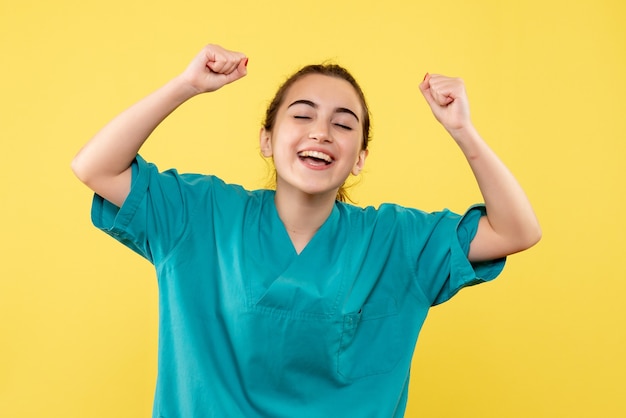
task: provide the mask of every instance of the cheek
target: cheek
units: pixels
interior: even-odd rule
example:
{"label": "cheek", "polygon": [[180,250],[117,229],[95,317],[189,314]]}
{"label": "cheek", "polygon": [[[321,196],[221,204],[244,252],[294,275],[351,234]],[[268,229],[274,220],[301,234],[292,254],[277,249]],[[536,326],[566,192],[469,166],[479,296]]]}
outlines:
{"label": "cheek", "polygon": [[344,142],[344,151],[349,153],[355,156],[355,159],[363,150],[363,141],[362,137],[360,133],[353,135],[348,140]]}
{"label": "cheek", "polygon": [[289,156],[293,154],[293,145],[279,136],[272,140],[272,152],[273,150],[272,157],[274,162],[280,164],[281,161],[286,161],[289,157]]}

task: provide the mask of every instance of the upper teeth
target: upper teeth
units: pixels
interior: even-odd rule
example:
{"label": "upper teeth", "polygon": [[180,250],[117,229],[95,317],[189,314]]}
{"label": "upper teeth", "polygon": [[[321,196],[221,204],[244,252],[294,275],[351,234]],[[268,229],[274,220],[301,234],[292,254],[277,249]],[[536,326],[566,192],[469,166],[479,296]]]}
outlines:
{"label": "upper teeth", "polygon": [[321,159],[329,163],[332,162],[332,158],[328,155],[324,153],[317,151],[307,150],[299,153],[297,154],[301,157],[310,157],[314,158]]}

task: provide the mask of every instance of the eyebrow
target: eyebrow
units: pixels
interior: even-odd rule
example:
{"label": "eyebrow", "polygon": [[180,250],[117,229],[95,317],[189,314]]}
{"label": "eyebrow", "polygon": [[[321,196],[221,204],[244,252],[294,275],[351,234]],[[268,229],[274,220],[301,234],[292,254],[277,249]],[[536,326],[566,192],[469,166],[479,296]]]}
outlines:
{"label": "eyebrow", "polygon": [[[303,104],[312,107],[316,110],[319,106],[317,104],[312,101],[303,99],[300,99],[295,101],[288,106],[288,108],[298,104]],[[357,121],[361,122],[360,121],[360,120],[356,113],[351,110],[347,108],[341,107],[335,109],[336,114],[337,113],[347,113],[355,117]]]}

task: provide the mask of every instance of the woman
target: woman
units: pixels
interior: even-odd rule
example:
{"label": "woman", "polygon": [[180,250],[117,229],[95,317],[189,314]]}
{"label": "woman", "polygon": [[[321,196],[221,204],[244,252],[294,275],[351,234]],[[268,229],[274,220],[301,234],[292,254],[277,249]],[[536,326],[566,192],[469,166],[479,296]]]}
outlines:
{"label": "woman", "polygon": [[158,272],[160,309],[159,368],[153,417],[400,417],[405,411],[411,360],[417,337],[430,306],[446,301],[463,287],[495,278],[504,266],[504,257],[534,245],[542,235],[533,211],[518,182],[474,130],[462,81],[428,73],[419,87],[434,114],[458,144],[470,164],[485,201],[461,216],[445,211],[431,214],[390,204],[364,209],[341,202],[343,184],[350,174],[359,174],[368,156],[369,112],[361,89],[347,71],[337,66],[307,66],[284,83],[268,109],[260,137],[261,152],[276,166],[276,190],[248,191],[212,176],[159,171],[137,154],[152,131],[175,109],[195,95],[216,90],[247,75],[246,55],[209,44],[199,53],[183,73],[112,120],[78,154],[72,163],[75,174],[96,193],[92,213],[93,223],[151,261]]}

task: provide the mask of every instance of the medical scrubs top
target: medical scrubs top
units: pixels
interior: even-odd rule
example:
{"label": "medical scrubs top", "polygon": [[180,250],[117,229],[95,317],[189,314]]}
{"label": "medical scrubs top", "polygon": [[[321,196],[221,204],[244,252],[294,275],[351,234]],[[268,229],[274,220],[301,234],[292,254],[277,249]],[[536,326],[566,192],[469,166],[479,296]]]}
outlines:
{"label": "medical scrubs top", "polygon": [[277,213],[272,190],[249,191],[210,175],[179,174],[174,170],[161,172],[138,156],[133,164],[131,192],[120,209],[96,195],[91,209],[94,224],[150,261],[156,269],[159,291],[159,327],[158,372],[153,417],[386,417],[403,417],[407,398],[410,366],[416,340],[430,307],[450,299],[460,288],[495,278],[504,266],[504,259],[472,265],[466,256],[484,207],[472,207],[463,217],[446,210],[432,214],[391,204],[362,208],[337,201],[329,217],[301,253],[297,254]]}

